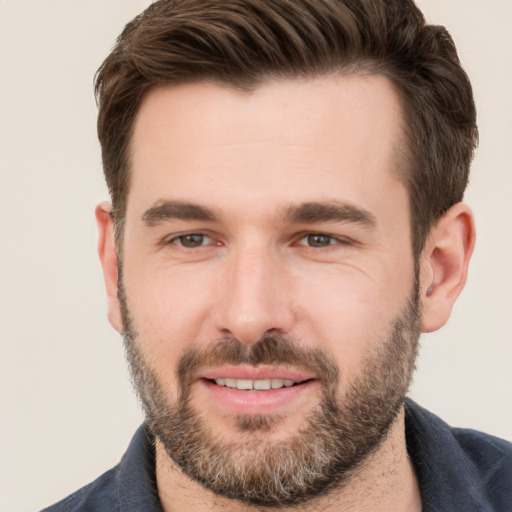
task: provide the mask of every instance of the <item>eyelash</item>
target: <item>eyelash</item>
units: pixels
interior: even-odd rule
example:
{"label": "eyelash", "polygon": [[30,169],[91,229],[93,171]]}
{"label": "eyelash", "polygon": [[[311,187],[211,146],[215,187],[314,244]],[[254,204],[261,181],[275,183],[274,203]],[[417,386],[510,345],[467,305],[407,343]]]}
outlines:
{"label": "eyelash", "polygon": [[[204,246],[204,244],[202,243],[196,246],[187,246],[183,244],[184,239],[194,237],[201,237],[203,243],[205,238],[213,240],[211,237],[204,233],[197,233],[191,232],[193,233],[187,233],[176,236],[169,240],[164,243],[167,245],[178,245],[185,249],[196,249]],[[220,243],[215,244],[220,246]]]}
{"label": "eyelash", "polygon": [[[308,233],[301,233],[300,238],[296,238],[294,245],[298,245],[315,249],[324,249],[338,245],[350,245],[351,241],[344,237],[338,237],[324,233],[306,232]],[[209,235],[200,232],[196,233],[192,232],[193,233],[187,233],[176,236],[164,243],[167,245],[177,245],[184,249],[198,249],[210,244],[204,244],[205,239],[213,240]],[[323,245],[315,246],[310,243],[299,243],[303,240],[311,237],[315,237],[329,239],[327,245]],[[193,237],[201,237],[199,245],[192,245],[188,246],[183,243],[184,240]],[[219,241],[214,245],[222,245]]]}
{"label": "eyelash", "polygon": [[[301,235],[301,238],[299,238],[297,244],[301,245],[315,249],[319,249],[326,248],[338,245],[349,245],[350,241],[344,237],[339,237],[331,235],[324,233],[316,233],[305,233]],[[315,237],[329,239],[329,243],[326,245],[315,246],[310,244],[299,244],[302,240]]]}

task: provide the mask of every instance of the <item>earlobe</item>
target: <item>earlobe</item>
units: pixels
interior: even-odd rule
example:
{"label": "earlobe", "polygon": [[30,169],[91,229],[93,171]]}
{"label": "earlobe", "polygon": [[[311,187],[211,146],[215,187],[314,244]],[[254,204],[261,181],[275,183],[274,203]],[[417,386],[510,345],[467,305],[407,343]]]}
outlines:
{"label": "earlobe", "polygon": [[102,202],[96,208],[95,213],[98,229],[98,252],[102,267],[106,289],[108,302],[108,317],[110,322],[115,329],[120,332],[123,326],[121,312],[118,297],[118,262],[115,241],[113,220],[110,213],[112,208],[111,204],[107,202]]}
{"label": "earlobe", "polygon": [[454,304],[465,284],[467,277],[469,262],[473,251],[475,240],[475,229],[473,215],[470,208],[463,203],[458,203],[445,213],[431,231],[421,255],[420,269],[422,313],[421,324],[422,332],[431,332],[440,328],[448,321]]}

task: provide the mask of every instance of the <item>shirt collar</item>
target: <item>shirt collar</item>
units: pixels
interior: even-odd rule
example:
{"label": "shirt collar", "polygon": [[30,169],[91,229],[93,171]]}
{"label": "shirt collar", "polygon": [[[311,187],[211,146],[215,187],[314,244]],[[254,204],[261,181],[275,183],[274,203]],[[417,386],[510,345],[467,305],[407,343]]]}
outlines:
{"label": "shirt collar", "polygon": [[133,512],[137,511],[152,512],[162,512],[157,490],[155,467],[155,450],[153,437],[145,425],[142,425],[136,432],[127,450],[120,463],[117,486],[118,500],[120,507],[120,512]]}
{"label": "shirt collar", "polygon": [[415,469],[422,496],[423,512],[434,512],[447,511],[451,512],[486,511],[490,510],[476,467],[462,448],[457,439],[454,430],[438,417],[407,399],[405,407],[405,420],[407,449]]}

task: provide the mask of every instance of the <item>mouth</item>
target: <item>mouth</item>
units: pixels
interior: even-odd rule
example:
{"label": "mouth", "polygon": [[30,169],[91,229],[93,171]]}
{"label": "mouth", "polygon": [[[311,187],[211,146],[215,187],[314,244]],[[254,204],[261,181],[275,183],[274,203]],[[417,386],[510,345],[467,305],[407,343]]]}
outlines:
{"label": "mouth", "polygon": [[310,379],[303,381],[296,381],[289,379],[281,379],[277,378],[267,379],[260,379],[256,380],[248,379],[219,378],[209,381],[219,386],[224,386],[233,389],[249,391],[253,390],[260,391],[265,391],[273,389],[280,389],[284,387],[290,387],[302,384]]}
{"label": "mouth", "polygon": [[302,404],[309,399],[312,391],[319,386],[319,379],[312,375],[284,368],[262,367],[235,367],[217,369],[206,372],[198,379],[202,389],[207,393],[208,403],[226,412],[234,414],[261,414],[284,413]]}

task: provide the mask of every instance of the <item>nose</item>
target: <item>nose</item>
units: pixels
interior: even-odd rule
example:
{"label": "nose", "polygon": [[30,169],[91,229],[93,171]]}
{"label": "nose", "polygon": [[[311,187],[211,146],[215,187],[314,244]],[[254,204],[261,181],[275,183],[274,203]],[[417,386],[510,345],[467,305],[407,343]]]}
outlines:
{"label": "nose", "polygon": [[245,251],[241,250],[226,261],[226,271],[223,276],[220,296],[214,311],[213,320],[216,328],[224,336],[232,336],[247,344],[258,342],[265,334],[276,333],[282,334],[290,332],[294,322],[294,314],[290,298],[291,292],[287,282],[287,272],[277,256],[268,251],[254,249]]}

